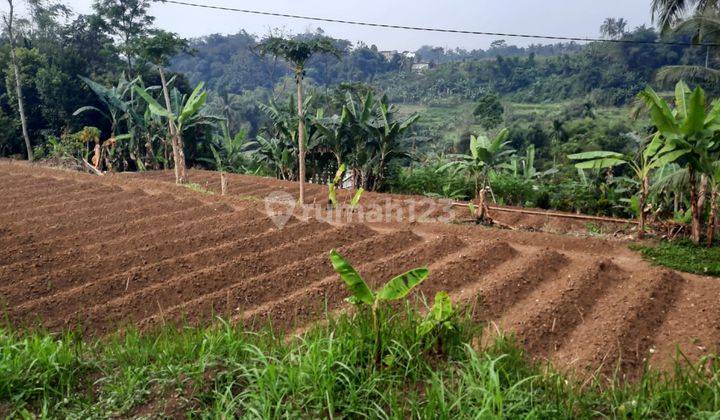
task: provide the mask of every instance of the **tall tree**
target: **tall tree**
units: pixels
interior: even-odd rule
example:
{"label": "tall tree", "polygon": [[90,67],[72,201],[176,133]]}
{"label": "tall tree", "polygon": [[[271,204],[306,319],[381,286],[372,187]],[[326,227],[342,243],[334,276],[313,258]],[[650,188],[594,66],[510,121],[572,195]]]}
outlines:
{"label": "tall tree", "polygon": [[627,25],[627,21],[623,18],[606,18],[600,29],[601,34],[606,38],[614,40],[622,38],[626,33]]}
{"label": "tall tree", "polygon": [[[716,83],[720,80],[720,71],[712,67],[714,61],[710,59],[717,57],[718,51],[716,46],[714,50],[710,45],[705,45],[705,60],[704,65],[675,65],[663,67],[657,74],[657,79],[663,82],[676,82],[680,80],[699,80]],[[720,41],[720,11],[713,9],[699,13],[677,25],[676,32],[693,31],[693,42],[697,43],[716,44]]]}
{"label": "tall tree", "polygon": [[[160,30],[154,30],[151,37],[145,38],[142,42],[141,54],[143,58],[154,64],[157,68],[160,76],[166,110],[170,115],[174,115],[171,103],[167,79],[163,68],[168,65],[170,58],[181,52],[188,50],[188,41],[177,36],[176,34]],[[182,132],[177,128],[174,118],[168,118],[168,124],[173,152],[176,183],[183,184],[187,182],[187,173]]]}
{"label": "tall tree", "polygon": [[125,57],[128,76],[132,75],[134,71],[133,64],[133,59],[138,52],[139,42],[142,38],[148,34],[155,18],[147,13],[150,6],[150,0],[95,0],[93,7],[97,14],[102,18],[104,25],[104,30],[108,33],[120,39],[120,47]]}
{"label": "tall tree", "polygon": [[306,40],[294,39],[286,39],[279,37],[269,37],[261,42],[258,46],[259,51],[264,55],[270,54],[282,58],[293,66],[295,77],[297,92],[298,132],[299,186],[299,200],[301,204],[305,204],[305,181],[306,173],[305,158],[306,152],[305,138],[306,134],[305,123],[305,113],[303,107],[303,87],[302,83],[305,75],[305,68],[308,61],[315,54],[328,54],[339,58],[341,52],[328,37],[318,37]]}
{"label": "tall tree", "polygon": [[7,30],[10,43],[10,48],[11,60],[14,74],[16,94],[18,102],[18,109],[21,121],[22,131],[26,147],[28,160],[32,162],[34,158],[33,153],[32,146],[28,132],[28,128],[27,119],[25,114],[21,77],[17,60],[16,51],[16,43],[14,29],[14,5],[13,0],[7,0],[9,5],[9,12],[3,18]]}

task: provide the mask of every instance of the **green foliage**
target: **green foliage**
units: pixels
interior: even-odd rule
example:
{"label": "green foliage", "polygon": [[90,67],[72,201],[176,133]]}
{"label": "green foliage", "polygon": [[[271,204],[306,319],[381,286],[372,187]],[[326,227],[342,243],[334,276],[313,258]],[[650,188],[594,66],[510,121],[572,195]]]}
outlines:
{"label": "green foliage", "polygon": [[209,125],[221,120],[213,116],[206,115],[201,112],[207,100],[207,93],[204,89],[204,83],[200,82],[188,97],[177,98],[179,92],[175,91],[176,102],[179,102],[177,107],[173,108],[174,114],[170,112],[164,107],[144,89],[139,86],[134,86],[134,92],[140,96],[147,104],[149,111],[154,115],[169,119],[174,123],[178,131],[182,132],[198,125]]}
{"label": "green foliage", "polygon": [[74,389],[83,383],[84,376],[93,367],[90,361],[80,359],[79,354],[82,344],[78,341],[78,337],[69,334],[57,338],[43,334],[31,334],[27,336],[16,335],[6,330],[0,329],[0,395],[0,401],[10,402],[19,409],[24,409],[27,403],[39,400],[59,402]]}
{"label": "green foliage", "polygon": [[100,24],[103,30],[122,40],[120,46],[125,56],[127,63],[127,69],[130,74],[133,70],[133,59],[137,54],[140,48],[140,40],[147,35],[155,18],[147,12],[152,2],[148,0],[98,0],[93,3],[94,9],[100,19]]}
{"label": "green foliage", "polygon": [[350,208],[351,210],[355,210],[359,204],[361,198],[365,190],[362,187],[355,191],[350,203]]}
{"label": "green foliage", "polygon": [[484,129],[489,130],[493,129],[502,124],[503,120],[504,109],[499,97],[495,92],[488,92],[481,96],[472,114],[477,117],[480,124]]}
{"label": "green foliage", "polygon": [[640,251],[643,257],[655,264],[677,270],[690,273],[720,277],[720,247],[709,248],[696,245],[689,241],[683,240],[670,242],[664,241],[654,246],[633,246],[633,249]]}
{"label": "green foliage", "polygon": [[481,189],[489,186],[489,173],[501,167],[505,159],[514,151],[508,148],[510,144],[507,140],[509,133],[507,129],[502,129],[492,140],[483,134],[477,137],[472,136],[470,143],[470,153],[466,155],[451,155],[454,160],[440,167],[438,170],[441,171],[452,169],[454,174],[462,174],[467,178],[473,182],[475,196],[477,197]]}
{"label": "green foliage", "polygon": [[455,328],[450,320],[455,314],[450,297],[447,292],[439,292],[435,295],[434,304],[425,318],[417,327],[418,336],[422,338],[429,334],[434,330],[438,328],[443,328],[448,330],[452,330]]}
{"label": "green foliage", "polygon": [[346,261],[337,252],[333,250],[330,254],[331,263],[338,274],[354,295],[350,298],[352,302],[358,304],[363,303],[367,305],[376,306],[383,302],[398,300],[407,296],[413,289],[424,281],[430,273],[426,268],[420,268],[411,270],[388,281],[381,289],[376,292],[372,292],[369,287],[353,267]]}
{"label": "green foliage", "polygon": [[[692,226],[691,235],[694,243],[700,243],[703,210],[700,205],[701,198],[697,191],[696,183],[698,174],[703,174],[712,180],[716,179],[716,162],[720,157],[720,143],[717,138],[720,131],[720,101],[714,101],[708,108],[705,90],[698,86],[693,91],[681,80],[675,87],[675,103],[674,109],[650,87],[639,94],[640,100],[644,103],[657,130],[656,138],[643,155],[644,160],[648,153],[661,156],[657,159],[659,165],[676,162],[688,171],[688,183],[690,187],[690,206],[692,210]],[[663,150],[668,152],[663,156]]]}
{"label": "green foliage", "polygon": [[386,418],[475,418],[494,417],[589,418],[593,417],[684,418],[720,411],[717,394],[720,365],[715,357],[704,358],[691,366],[680,360],[670,373],[662,374],[650,370],[635,382],[606,381],[599,378],[581,384],[545,365],[532,365],[511,338],[501,337],[481,348],[473,344],[479,332],[467,318],[458,318],[456,333],[461,344],[450,348],[443,357],[423,352],[416,331],[418,314],[410,308],[395,312],[385,325],[388,357],[393,363],[381,370],[366,368],[373,355],[371,318],[364,313],[344,314],[315,326],[292,340],[268,330],[249,332],[225,322],[209,328],[169,328],[141,334],[131,330],[99,340],[36,332],[15,333],[0,329],[0,406],[8,417],[86,418],[137,417],[141,413],[153,417],[173,416],[180,412],[190,417],[229,418],[238,416],[312,418],[328,416]]}
{"label": "green foliage", "polygon": [[246,137],[246,133],[242,130],[231,137],[227,123],[221,123],[222,134],[213,136],[213,140],[209,146],[213,155],[212,159],[202,158],[203,161],[213,164],[216,170],[223,172],[240,173],[244,173],[255,172],[256,164],[247,150],[250,144]]}
{"label": "green foliage", "polygon": [[47,144],[43,146],[36,146],[34,151],[37,158],[63,158],[67,157],[79,159],[86,159],[89,152],[97,141],[100,139],[100,130],[95,127],[85,127],[77,133],[65,133],[58,139],[51,135],[47,140]]}
{"label": "green foliage", "polygon": [[294,66],[294,70],[300,77],[304,75],[304,69],[306,64],[311,57],[316,54],[326,54],[339,58],[342,52],[328,37],[314,37],[310,39],[289,39],[271,36],[263,40],[257,47],[262,55],[271,54],[284,59]]}
{"label": "green foliage", "polygon": [[143,58],[156,65],[164,67],[168,65],[171,58],[182,52],[189,52],[189,45],[187,40],[180,37],[173,33],[157,29],[150,32],[150,36],[143,37],[140,41],[140,53]]}
{"label": "green foliage", "polygon": [[[376,97],[370,88],[362,97],[355,92],[363,89],[338,88],[326,101],[317,101],[313,95],[304,99],[305,119],[306,160],[308,168],[308,178],[316,177],[328,184],[332,183],[332,176],[343,163],[353,176],[350,180],[354,187],[366,190],[377,190],[384,187],[392,164],[409,158],[403,140],[419,117],[415,114],[405,117],[398,116],[397,110],[388,100],[386,96]],[[258,137],[255,151],[259,160],[281,179],[297,180],[298,175],[297,158],[298,154],[299,122],[294,96],[290,95],[287,101],[271,103],[260,107],[271,120]],[[337,112],[330,117],[325,116],[326,112]]]}
{"label": "green foliage", "polygon": [[339,187],[346,169],[346,165],[342,163],[336,172],[334,177],[332,181],[328,185],[328,201],[334,209],[337,208],[338,204],[336,192],[337,188]]}
{"label": "green foliage", "polygon": [[377,292],[373,292],[355,269],[339,254],[333,249],[330,254],[330,260],[335,270],[352,293],[348,300],[352,303],[358,305],[364,304],[371,307],[375,337],[375,343],[374,358],[376,366],[380,366],[383,351],[381,338],[384,321],[380,317],[380,304],[403,299],[416,287],[420,285],[429,275],[429,270],[423,267],[411,270],[393,278],[383,285]]}
{"label": "green foliage", "polygon": [[444,164],[441,159],[436,159],[432,162],[427,164],[412,166],[408,168],[404,168],[393,178],[390,190],[395,193],[399,193],[419,195],[428,195],[434,197],[446,197],[456,199],[466,199],[470,197],[474,194],[472,182],[462,177],[455,176],[452,170],[443,168]]}

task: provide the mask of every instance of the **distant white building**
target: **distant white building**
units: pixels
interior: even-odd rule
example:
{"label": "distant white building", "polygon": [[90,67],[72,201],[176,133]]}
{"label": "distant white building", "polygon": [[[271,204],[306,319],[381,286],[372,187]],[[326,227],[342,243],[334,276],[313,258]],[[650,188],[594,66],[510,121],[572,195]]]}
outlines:
{"label": "distant white building", "polygon": [[413,61],[416,57],[416,53],[414,52],[408,51],[404,51],[402,54],[403,57],[407,59],[412,59]]}
{"label": "distant white building", "polygon": [[384,57],[387,61],[391,61],[397,54],[398,56],[398,51],[394,50],[392,51],[380,51],[380,54],[384,56]]}
{"label": "distant white building", "polygon": [[424,72],[432,68],[433,67],[432,63],[428,62],[420,62],[412,64],[411,69],[413,72],[420,73]]}

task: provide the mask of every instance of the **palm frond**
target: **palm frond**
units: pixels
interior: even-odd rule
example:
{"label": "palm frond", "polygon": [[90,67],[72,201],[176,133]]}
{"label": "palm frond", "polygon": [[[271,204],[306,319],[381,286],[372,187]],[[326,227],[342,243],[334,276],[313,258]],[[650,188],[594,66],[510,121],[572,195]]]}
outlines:
{"label": "palm frond", "polygon": [[682,80],[700,80],[708,82],[716,83],[720,82],[720,70],[716,70],[708,67],[700,66],[677,65],[675,66],[667,66],[658,71],[655,77],[656,81],[663,84],[668,84]]}

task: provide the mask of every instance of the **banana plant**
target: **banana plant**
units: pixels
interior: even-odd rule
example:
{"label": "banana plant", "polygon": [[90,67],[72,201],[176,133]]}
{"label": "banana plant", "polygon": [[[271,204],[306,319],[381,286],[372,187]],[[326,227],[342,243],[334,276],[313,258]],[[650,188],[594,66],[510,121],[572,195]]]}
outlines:
{"label": "banana plant", "polygon": [[434,330],[438,328],[445,328],[449,330],[455,329],[450,320],[455,314],[451,299],[448,293],[442,290],[435,295],[434,304],[430,311],[422,322],[417,327],[417,335],[421,338],[425,337]]}
{"label": "banana plant", "polygon": [[710,212],[708,218],[708,224],[706,234],[707,246],[710,247],[713,245],[715,238],[715,233],[717,229],[718,213],[720,209],[720,161],[718,161],[713,164],[713,170],[709,177],[711,186],[709,198],[710,200]]}
{"label": "banana plant", "polygon": [[124,120],[129,120],[133,122],[139,118],[136,116],[132,107],[133,100],[128,97],[132,89],[136,86],[140,79],[139,77],[132,80],[127,80],[122,74],[116,86],[108,88],[88,78],[82,76],[78,76],[93,92],[105,107],[106,111],[93,106],[84,106],[74,111],[73,117],[89,111],[93,111],[101,115],[111,123],[111,135],[116,136],[119,124]]}
{"label": "banana plant", "polygon": [[359,202],[365,190],[362,187],[357,190],[356,191],[351,200],[350,207],[351,211],[355,211],[359,204]]}
{"label": "banana plant", "polygon": [[382,303],[403,299],[427,278],[430,271],[425,267],[413,269],[390,280],[377,292],[373,292],[357,271],[336,251],[332,250],[330,254],[331,265],[353,294],[347,299],[350,303],[357,305],[364,305],[370,307],[372,316],[373,332],[375,337],[374,352],[374,359],[376,366],[380,366],[382,353],[381,340],[381,321],[379,317],[379,308]]}
{"label": "banana plant", "polygon": [[705,194],[697,188],[697,175],[709,176],[713,170],[713,163],[718,160],[718,155],[720,151],[720,143],[717,136],[720,131],[720,101],[714,101],[709,107],[706,100],[705,91],[699,87],[692,91],[682,80],[675,86],[675,103],[674,109],[649,86],[637,96],[644,104],[657,131],[661,135],[663,142],[677,150],[683,150],[687,152],[675,160],[688,171],[690,202],[692,213],[691,236],[694,243],[699,244],[700,240],[702,224],[702,205]]}
{"label": "banana plant", "polygon": [[517,155],[511,156],[509,163],[501,164],[500,167],[507,170],[516,177],[522,176],[523,179],[528,180],[538,179],[555,174],[560,171],[556,168],[552,168],[548,170],[540,172],[535,167],[535,163],[536,151],[535,146],[531,144],[527,147],[525,156],[521,157]]}
{"label": "banana plant", "polygon": [[451,299],[447,292],[441,291],[436,294],[434,300],[434,305],[421,323],[416,326],[416,334],[420,340],[424,340],[428,335],[434,331],[438,331],[438,347],[441,352],[443,350],[442,333],[446,331],[451,331],[455,330],[455,326],[452,320],[456,313],[453,307]]}
{"label": "banana plant", "polygon": [[454,160],[440,167],[437,172],[442,172],[452,168],[455,174],[462,173],[474,183],[476,197],[480,196],[482,190],[489,186],[489,181],[488,176],[490,171],[497,170],[514,151],[509,148],[510,143],[507,139],[510,132],[506,129],[502,129],[495,138],[491,139],[484,135],[478,136],[471,136],[470,149],[470,154],[466,155],[461,154],[451,155]]}
{"label": "banana plant", "polygon": [[397,112],[394,106],[390,105],[388,97],[384,94],[377,102],[377,116],[376,121],[368,126],[376,143],[377,152],[373,170],[375,174],[374,184],[372,189],[376,190],[381,187],[386,175],[386,167],[389,161],[395,158],[399,158],[408,157],[407,153],[403,151],[400,144],[400,140],[420,118],[420,114],[413,114],[402,121],[397,121],[396,116]]}
{"label": "banana plant", "polygon": [[250,144],[246,137],[245,131],[241,130],[233,136],[230,133],[228,124],[225,121],[220,124],[221,130],[221,134],[215,134],[209,146],[213,155],[213,159],[201,158],[199,159],[214,165],[219,172],[244,173],[249,172],[249,164],[251,160],[247,150]]}
{"label": "banana plant", "polygon": [[138,86],[134,86],[134,91],[146,102],[151,113],[168,119],[175,134],[173,143],[176,173],[176,182],[181,183],[186,183],[187,179],[185,171],[185,161],[183,137],[184,131],[195,126],[205,124],[212,124],[222,119],[213,116],[203,115],[201,111],[207,100],[207,92],[203,90],[205,84],[201,82],[187,98],[183,97],[179,98],[179,93],[174,89],[174,95],[177,99],[178,105],[173,108],[174,112],[169,111],[153,98],[147,91]]}
{"label": "banana plant", "polygon": [[254,152],[255,158],[269,169],[275,173],[278,179],[289,180],[293,179],[297,166],[297,161],[296,157],[297,148],[285,141],[276,137],[267,138],[259,134],[254,143],[258,145]]}
{"label": "banana plant", "polygon": [[336,209],[338,205],[336,191],[342,180],[343,175],[346,169],[346,166],[343,162],[339,167],[332,181],[328,185],[328,204],[333,208],[331,209]]}
{"label": "banana plant", "polygon": [[651,172],[672,163],[689,152],[685,149],[678,149],[675,145],[666,143],[660,133],[656,133],[648,145],[644,147],[638,158],[616,152],[604,151],[587,152],[569,155],[568,159],[579,161],[575,166],[579,169],[598,169],[609,168],[622,165],[626,165],[630,167],[641,187],[633,210],[637,211],[638,223],[638,238],[643,239],[645,227],[645,208],[650,187],[649,181]]}

